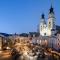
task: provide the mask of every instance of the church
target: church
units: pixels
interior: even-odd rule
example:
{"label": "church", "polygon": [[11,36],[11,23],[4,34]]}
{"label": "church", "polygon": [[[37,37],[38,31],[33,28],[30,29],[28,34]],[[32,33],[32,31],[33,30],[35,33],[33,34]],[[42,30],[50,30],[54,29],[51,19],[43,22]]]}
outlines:
{"label": "church", "polygon": [[45,20],[45,15],[43,13],[41,16],[39,27],[39,32],[41,36],[50,36],[55,35],[57,31],[56,28],[56,23],[55,25],[56,20],[54,10],[52,6],[51,6],[49,10],[48,17],[47,21],[48,19],[47,24]]}

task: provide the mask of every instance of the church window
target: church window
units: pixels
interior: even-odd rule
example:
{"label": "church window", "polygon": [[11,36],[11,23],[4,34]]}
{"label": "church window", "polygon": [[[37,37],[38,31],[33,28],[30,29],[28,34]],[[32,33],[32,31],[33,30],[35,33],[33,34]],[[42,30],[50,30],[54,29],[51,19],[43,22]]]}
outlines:
{"label": "church window", "polygon": [[42,25],[41,27],[41,32],[42,30]]}
{"label": "church window", "polygon": [[51,22],[49,22],[49,29],[51,26]]}
{"label": "church window", "polygon": [[49,23],[50,25],[50,22]]}
{"label": "church window", "polygon": [[46,33],[43,34],[46,35]]}
{"label": "church window", "polygon": [[59,43],[58,44],[59,46]]}

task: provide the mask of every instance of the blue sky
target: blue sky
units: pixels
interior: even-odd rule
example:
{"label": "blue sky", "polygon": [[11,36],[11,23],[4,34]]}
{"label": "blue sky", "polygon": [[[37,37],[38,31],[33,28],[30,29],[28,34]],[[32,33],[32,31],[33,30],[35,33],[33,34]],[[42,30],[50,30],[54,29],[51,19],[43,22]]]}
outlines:
{"label": "blue sky", "polygon": [[[0,32],[9,33],[16,33],[14,32],[19,33],[28,32],[37,31],[37,25],[38,25],[40,21],[40,17],[43,12],[45,14],[46,22],[48,18],[48,14],[51,4],[51,0],[0,0]],[[56,24],[59,25],[60,25],[60,0],[54,0],[53,2],[54,12],[55,10]]]}

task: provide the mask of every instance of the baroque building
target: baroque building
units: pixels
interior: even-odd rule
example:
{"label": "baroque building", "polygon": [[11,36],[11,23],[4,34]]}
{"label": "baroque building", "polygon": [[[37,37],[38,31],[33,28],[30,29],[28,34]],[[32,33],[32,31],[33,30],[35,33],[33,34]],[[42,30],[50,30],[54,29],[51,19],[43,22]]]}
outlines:
{"label": "baroque building", "polygon": [[39,32],[41,36],[51,36],[56,34],[56,26],[55,22],[56,18],[55,20],[55,15],[53,7],[51,5],[51,8],[49,10],[48,19],[47,23],[46,23],[44,14],[41,15],[41,19],[39,27]]}

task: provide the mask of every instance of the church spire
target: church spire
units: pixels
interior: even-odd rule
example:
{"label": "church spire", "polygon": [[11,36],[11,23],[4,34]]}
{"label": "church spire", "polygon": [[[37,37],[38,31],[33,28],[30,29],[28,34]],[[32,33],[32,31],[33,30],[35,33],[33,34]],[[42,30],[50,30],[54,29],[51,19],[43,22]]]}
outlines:
{"label": "church spire", "polygon": [[41,17],[41,21],[45,24],[46,24],[45,17],[44,13],[42,13]]}
{"label": "church spire", "polygon": [[51,7],[49,13],[54,13],[54,10],[51,4]]}
{"label": "church spire", "polygon": [[46,18],[44,16],[44,12],[41,16],[42,19]]}
{"label": "church spire", "polygon": [[44,14],[44,12],[41,16],[42,19],[45,19]]}
{"label": "church spire", "polygon": [[53,4],[53,0],[51,0],[51,7],[49,13],[54,13]]}

